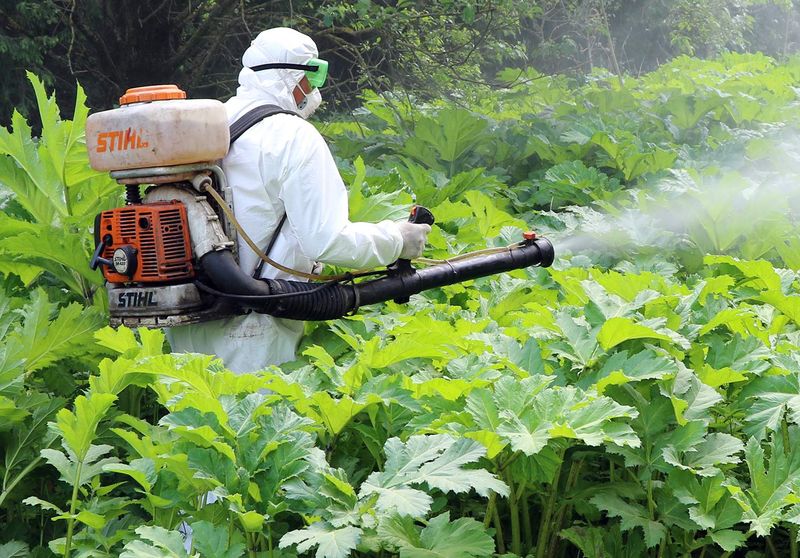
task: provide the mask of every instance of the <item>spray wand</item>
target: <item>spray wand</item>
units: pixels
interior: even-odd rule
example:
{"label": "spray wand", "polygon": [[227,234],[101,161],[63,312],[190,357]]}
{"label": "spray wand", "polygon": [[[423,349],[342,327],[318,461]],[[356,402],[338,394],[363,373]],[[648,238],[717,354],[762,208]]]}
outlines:
{"label": "spray wand", "polygon": [[[428,290],[491,275],[532,266],[549,267],[554,259],[554,248],[548,240],[531,232],[525,232],[521,241],[506,247],[482,251],[450,260],[433,260],[441,263],[418,269],[414,268],[409,260],[399,260],[380,273],[384,277],[358,282],[352,281],[355,277],[346,277],[351,283],[345,284],[339,279],[320,284],[278,279],[253,279],[239,272],[235,262],[227,251],[211,252],[201,258],[201,265],[213,285],[225,285],[224,291],[212,287],[200,281],[195,282],[199,289],[215,296],[230,299],[258,312],[284,318],[304,320],[325,320],[339,318],[363,306],[391,300],[400,303],[408,302],[410,296]],[[434,224],[434,216],[427,208],[416,206],[409,217],[410,222]]]}

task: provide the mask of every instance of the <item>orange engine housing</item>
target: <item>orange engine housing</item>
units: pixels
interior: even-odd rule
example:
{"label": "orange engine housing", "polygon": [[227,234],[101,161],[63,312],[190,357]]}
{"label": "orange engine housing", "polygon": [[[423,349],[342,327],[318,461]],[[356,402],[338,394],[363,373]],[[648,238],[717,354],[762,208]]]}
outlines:
{"label": "orange engine housing", "polygon": [[95,219],[95,238],[97,245],[102,241],[106,244],[101,256],[108,262],[113,262],[117,250],[123,249],[135,262],[127,275],[119,273],[114,265],[103,265],[103,275],[109,283],[165,283],[186,281],[196,276],[191,249],[186,208],[181,201],[172,201],[130,205],[102,212]]}

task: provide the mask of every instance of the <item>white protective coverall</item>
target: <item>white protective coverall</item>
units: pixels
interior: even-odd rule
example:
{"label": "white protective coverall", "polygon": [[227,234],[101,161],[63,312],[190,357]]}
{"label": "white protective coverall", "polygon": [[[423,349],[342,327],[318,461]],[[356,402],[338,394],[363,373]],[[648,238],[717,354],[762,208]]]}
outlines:
{"label": "white protective coverall", "polygon": [[[301,117],[287,114],[278,114],[266,118],[248,130],[236,141],[223,161],[223,169],[233,192],[235,215],[246,232],[261,247],[266,247],[285,212],[287,218],[270,253],[271,258],[291,268],[309,272],[320,262],[355,268],[362,268],[386,265],[397,259],[404,244],[397,223],[386,221],[376,224],[349,221],[347,192],[328,147],[319,132]],[[304,329],[303,322],[276,318],[254,312],[243,316],[173,328],[167,333],[174,352],[196,352],[217,355],[233,371],[244,373],[292,360]],[[280,69],[253,71],[250,66],[279,62],[302,64],[318,55],[316,44],[308,37],[287,27],[263,31],[245,52],[237,92],[226,104],[230,124],[258,105],[273,104],[292,111],[299,110],[291,92],[304,75],[302,70]],[[239,238],[239,263],[244,272],[251,275],[259,261],[258,256]],[[264,264],[261,277],[302,280]]]}

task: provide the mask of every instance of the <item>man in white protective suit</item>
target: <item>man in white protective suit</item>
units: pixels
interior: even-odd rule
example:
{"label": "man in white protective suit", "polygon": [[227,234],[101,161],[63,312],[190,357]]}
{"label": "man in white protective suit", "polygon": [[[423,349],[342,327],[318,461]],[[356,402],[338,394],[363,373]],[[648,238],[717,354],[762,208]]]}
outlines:
{"label": "man in white protective suit", "polygon": [[[274,114],[256,123],[235,141],[223,162],[223,168],[233,192],[235,216],[249,236],[262,248],[271,243],[269,257],[285,266],[305,272],[318,271],[318,262],[354,268],[366,268],[386,265],[400,258],[411,259],[421,255],[430,227],[423,224],[387,221],[375,224],[349,221],[347,192],[328,147],[319,132],[306,120],[322,102],[319,89],[310,85],[304,66],[319,55],[315,43],[304,34],[288,28],[275,28],[261,32],[244,53],[237,92],[226,104],[230,124],[259,105],[274,105],[297,114]],[[199,324],[173,328],[167,333],[174,352],[196,352],[217,355],[233,371],[243,373],[292,360],[304,329],[303,322],[276,318],[253,312],[246,315]],[[251,276],[261,260],[240,237],[238,245],[240,268]],[[298,279],[265,264],[258,275],[265,278]]]}

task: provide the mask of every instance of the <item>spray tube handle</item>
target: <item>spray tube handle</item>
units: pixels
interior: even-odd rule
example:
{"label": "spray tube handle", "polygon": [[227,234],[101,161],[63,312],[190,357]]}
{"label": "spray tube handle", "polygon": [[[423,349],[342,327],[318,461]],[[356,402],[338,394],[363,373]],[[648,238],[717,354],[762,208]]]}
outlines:
{"label": "spray tube handle", "polygon": [[[432,227],[435,222],[434,216],[430,210],[423,206],[419,205],[414,205],[411,210],[408,220],[408,222],[416,224],[426,224]],[[401,259],[396,261],[397,270],[408,273],[413,272],[413,268],[411,266],[410,260]]]}
{"label": "spray tube handle", "polygon": [[[417,205],[412,207],[408,220],[408,222],[416,224],[426,224],[431,226],[435,223],[435,218],[430,210],[423,206]],[[414,269],[411,265],[411,260],[400,259],[388,267],[390,271],[397,275],[411,275],[415,273]],[[394,299],[394,302],[401,304],[409,301],[409,296],[403,296]]]}

